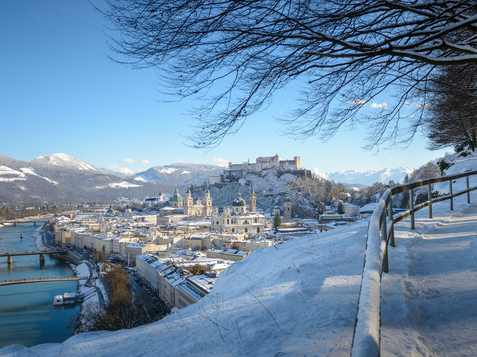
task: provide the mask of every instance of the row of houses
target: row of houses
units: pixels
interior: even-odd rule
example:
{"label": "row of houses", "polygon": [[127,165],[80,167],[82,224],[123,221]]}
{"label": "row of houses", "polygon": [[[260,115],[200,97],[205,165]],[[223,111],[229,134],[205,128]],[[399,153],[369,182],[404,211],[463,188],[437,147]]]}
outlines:
{"label": "row of houses", "polygon": [[[207,272],[206,274],[198,275],[191,275],[175,263],[173,264],[169,261],[162,259],[157,255],[149,253],[144,253],[136,257],[136,268],[138,273],[158,295],[160,299],[164,302],[168,309],[177,308],[183,308],[198,301],[211,291],[217,279],[218,271]],[[229,265],[225,265],[221,262],[220,270]],[[200,263],[200,260],[191,262],[194,264]]]}

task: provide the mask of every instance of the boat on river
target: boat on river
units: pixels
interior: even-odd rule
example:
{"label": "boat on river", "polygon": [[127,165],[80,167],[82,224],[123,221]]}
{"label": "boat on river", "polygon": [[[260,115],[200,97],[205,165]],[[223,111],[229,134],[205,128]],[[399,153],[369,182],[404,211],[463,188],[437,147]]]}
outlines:
{"label": "boat on river", "polygon": [[74,304],[78,301],[80,300],[80,296],[75,293],[71,292],[67,292],[62,295],[57,295],[54,297],[53,304],[58,306],[61,305],[65,305]]}

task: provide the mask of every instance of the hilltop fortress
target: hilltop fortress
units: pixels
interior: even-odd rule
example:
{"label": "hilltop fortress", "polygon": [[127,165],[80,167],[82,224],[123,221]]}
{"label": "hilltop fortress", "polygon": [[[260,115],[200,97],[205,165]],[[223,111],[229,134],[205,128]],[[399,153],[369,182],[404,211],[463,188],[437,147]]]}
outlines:
{"label": "hilltop fortress", "polygon": [[255,163],[251,163],[250,161],[240,164],[234,164],[230,162],[228,167],[221,176],[221,181],[235,181],[244,178],[249,173],[257,173],[269,169],[277,169],[287,171],[302,171],[301,166],[301,160],[299,156],[295,156],[293,160],[283,160],[278,154],[271,157],[258,157]]}

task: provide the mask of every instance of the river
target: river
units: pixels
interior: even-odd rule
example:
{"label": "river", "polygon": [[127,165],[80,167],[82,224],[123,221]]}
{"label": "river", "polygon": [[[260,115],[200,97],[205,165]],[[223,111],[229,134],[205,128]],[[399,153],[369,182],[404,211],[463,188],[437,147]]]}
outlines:
{"label": "river", "polygon": [[[62,342],[72,335],[79,311],[79,306],[59,307],[53,305],[53,297],[68,291],[76,291],[76,281],[65,281],[61,282],[49,282],[0,286],[0,348],[13,344],[19,344],[30,346],[42,343]],[[67,263],[45,255],[45,263],[40,266],[39,255],[13,257],[13,264],[9,266],[6,258],[0,258],[0,281],[36,277],[58,277],[75,276]],[[0,244],[0,251],[26,251],[37,250],[34,243],[33,234],[43,224],[39,221],[36,227],[32,222],[24,222],[16,226],[0,228],[1,239]],[[23,233],[23,239],[19,238]]]}

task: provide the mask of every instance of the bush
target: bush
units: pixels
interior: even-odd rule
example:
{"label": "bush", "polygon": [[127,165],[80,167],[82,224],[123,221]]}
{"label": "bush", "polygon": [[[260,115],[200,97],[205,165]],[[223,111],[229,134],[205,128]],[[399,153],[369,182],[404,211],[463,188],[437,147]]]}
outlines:
{"label": "bush", "polygon": [[441,175],[445,176],[445,172],[444,171],[451,167],[454,164],[446,162],[443,158],[442,160],[438,161],[438,163],[441,173]]}

